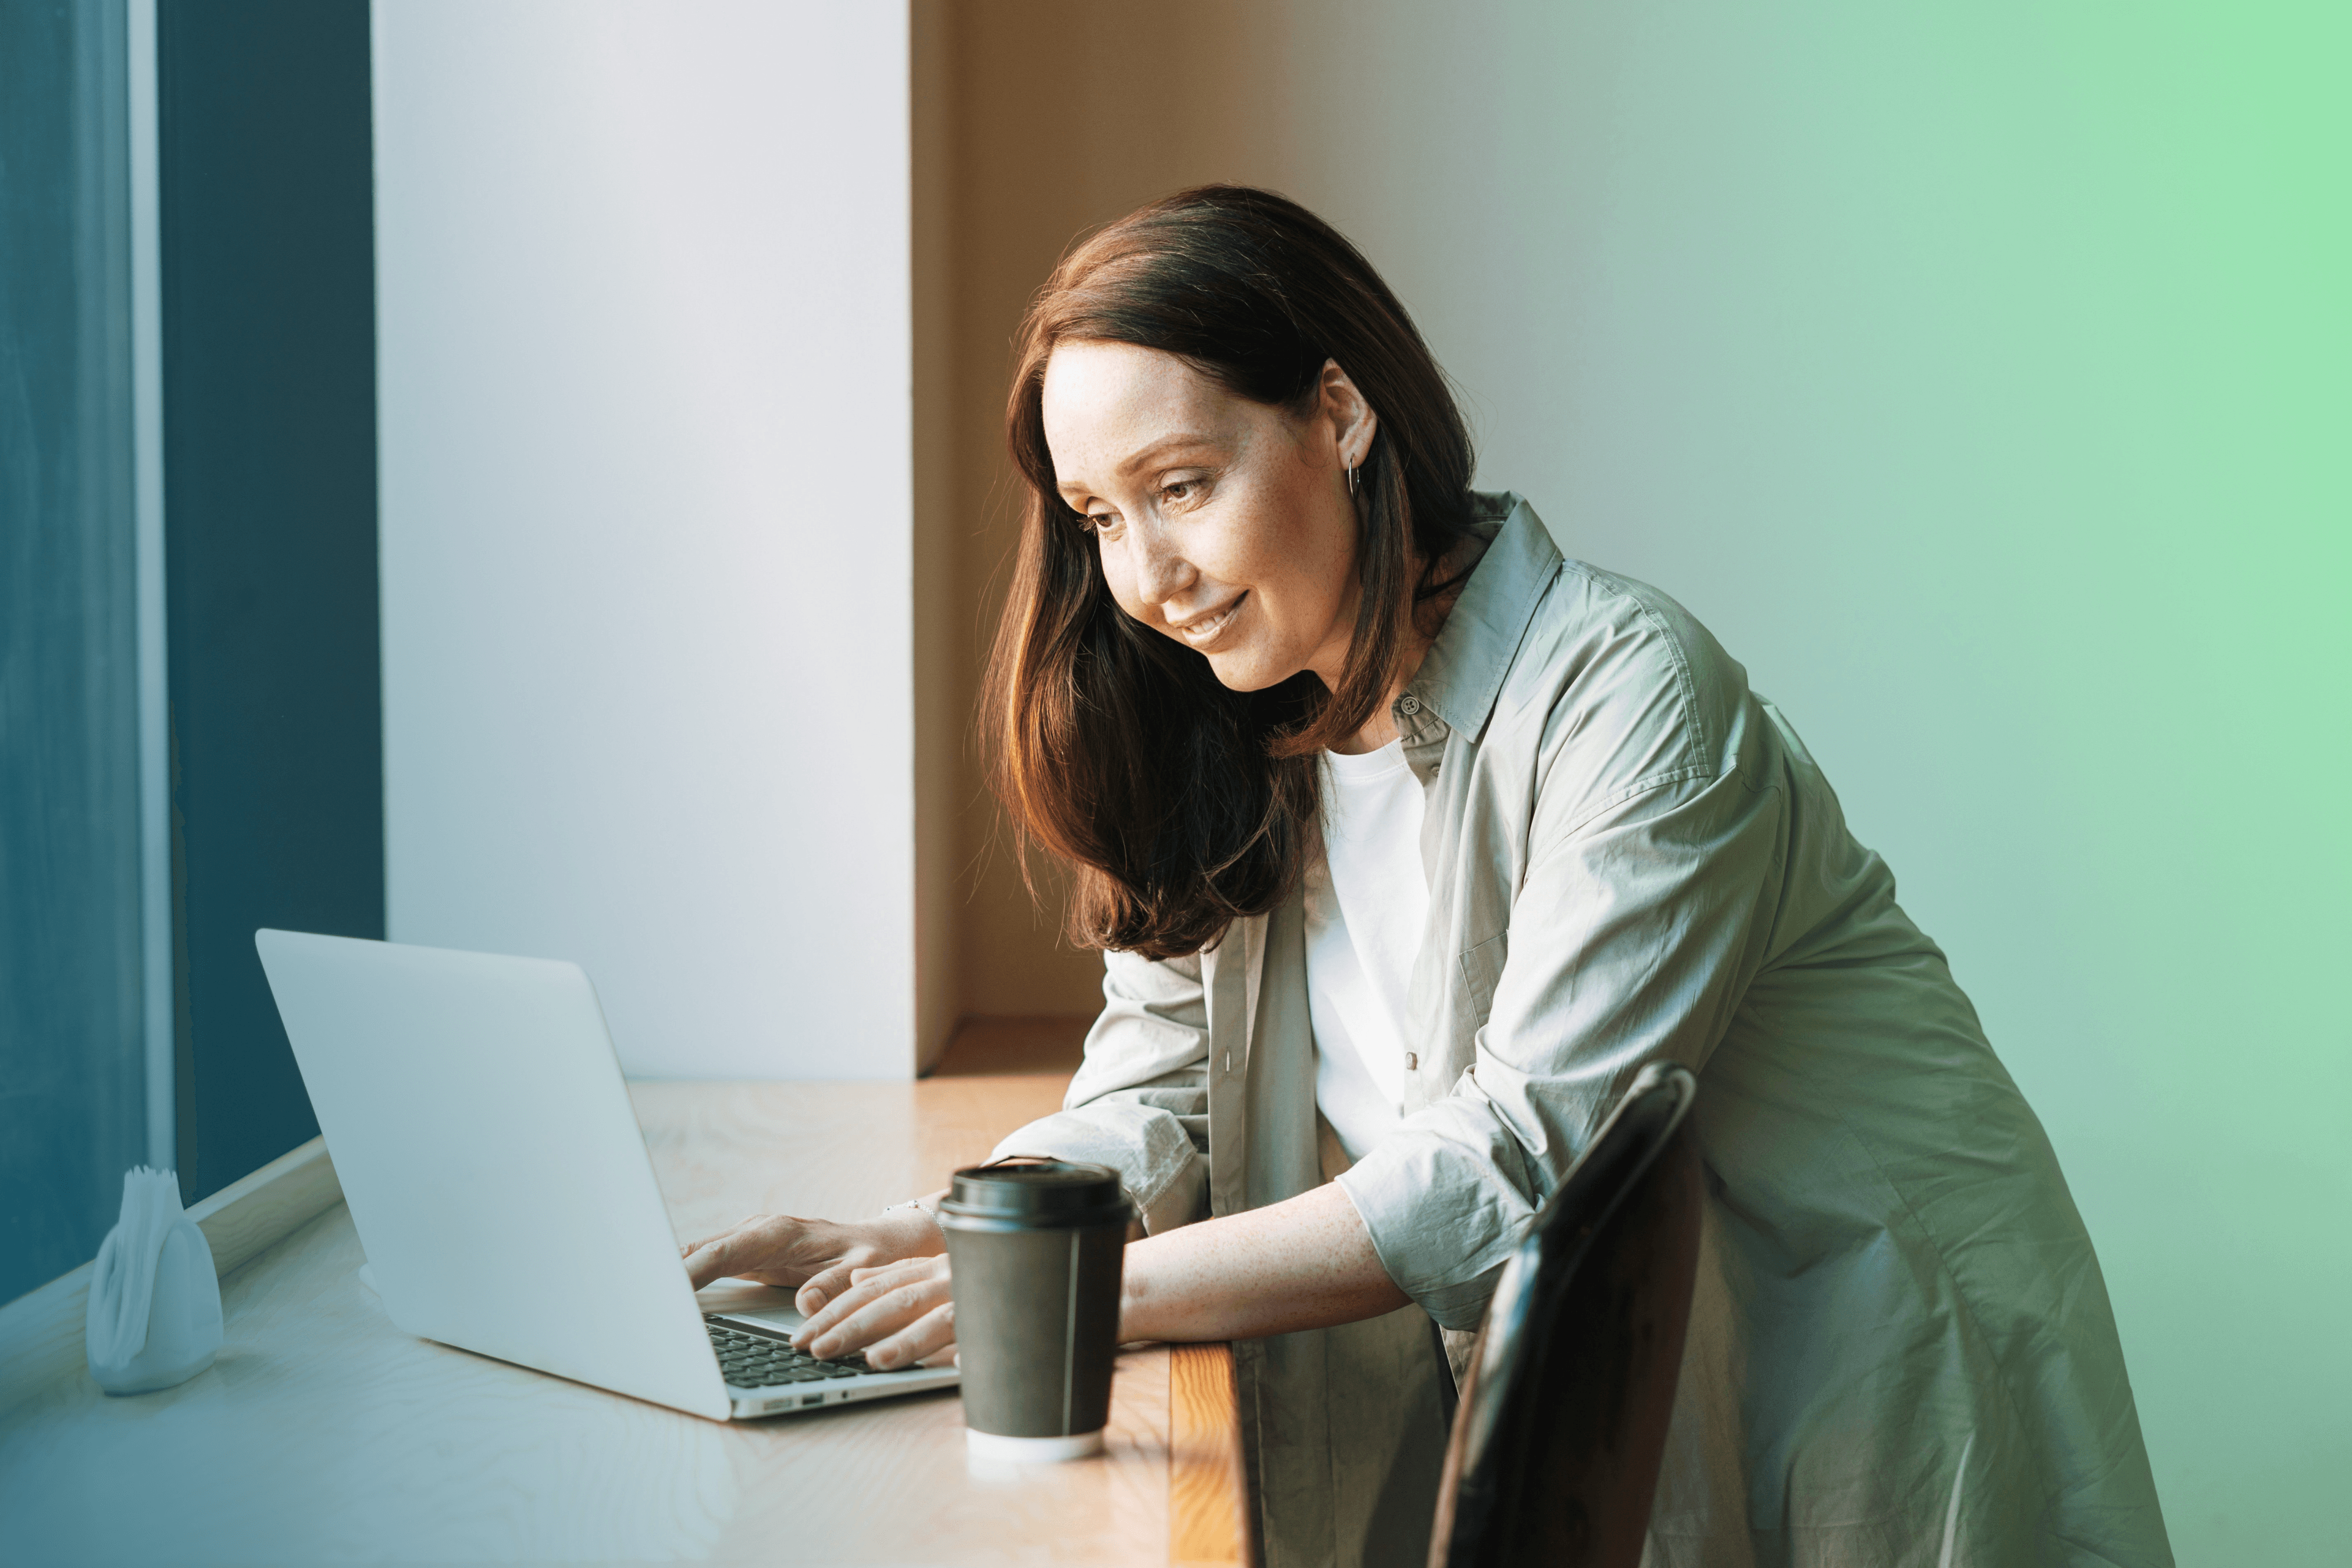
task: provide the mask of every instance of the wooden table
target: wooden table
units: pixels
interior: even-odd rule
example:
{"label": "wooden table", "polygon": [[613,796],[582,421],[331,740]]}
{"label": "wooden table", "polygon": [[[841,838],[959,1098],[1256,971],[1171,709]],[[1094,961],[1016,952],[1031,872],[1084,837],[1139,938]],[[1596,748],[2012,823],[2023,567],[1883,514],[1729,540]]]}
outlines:
{"label": "wooden table", "polygon": [[[0,1416],[0,1563],[233,1563],[690,1561],[899,1564],[1242,1563],[1249,1553],[1229,1359],[1221,1346],[1140,1347],[1121,1353],[1105,1457],[1065,1466],[992,1469],[967,1461],[960,1402],[951,1390],[760,1423],[716,1424],[405,1336],[357,1276],[364,1258],[340,1202],[223,1281],[227,1341],[216,1366],[181,1388],[128,1400],[105,1399],[83,1372],[58,1378]],[[1042,1075],[898,1084],[635,1085],[632,1090],[679,1235],[696,1237],[757,1211],[854,1217],[939,1185],[948,1169],[982,1159],[1002,1132],[1056,1105],[1063,1078]],[[549,1310],[592,1282],[547,1281]],[[734,1305],[755,1289],[721,1285],[705,1300]]]}

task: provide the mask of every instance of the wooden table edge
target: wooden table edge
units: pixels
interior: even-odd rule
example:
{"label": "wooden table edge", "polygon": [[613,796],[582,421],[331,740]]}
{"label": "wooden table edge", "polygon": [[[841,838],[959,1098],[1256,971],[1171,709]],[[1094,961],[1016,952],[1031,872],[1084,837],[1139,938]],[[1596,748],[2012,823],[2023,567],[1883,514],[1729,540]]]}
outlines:
{"label": "wooden table edge", "polygon": [[1228,1343],[1177,1343],[1170,1346],[1170,1438],[1169,1558],[1171,1564],[1254,1568],[1257,1560],[1244,1458],[1243,1437],[1233,1354]]}

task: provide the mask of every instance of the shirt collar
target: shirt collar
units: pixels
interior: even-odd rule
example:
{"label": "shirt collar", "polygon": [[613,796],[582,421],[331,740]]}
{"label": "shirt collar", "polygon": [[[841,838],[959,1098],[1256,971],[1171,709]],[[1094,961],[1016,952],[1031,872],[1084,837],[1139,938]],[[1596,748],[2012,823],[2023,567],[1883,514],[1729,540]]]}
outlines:
{"label": "shirt collar", "polygon": [[1429,653],[1398,700],[1396,716],[1409,742],[1422,727],[1417,716],[1424,709],[1475,742],[1490,716],[1538,602],[1562,563],[1561,553],[1532,508],[1515,492],[1473,493],[1482,522],[1501,521],[1487,549],[1474,568]]}

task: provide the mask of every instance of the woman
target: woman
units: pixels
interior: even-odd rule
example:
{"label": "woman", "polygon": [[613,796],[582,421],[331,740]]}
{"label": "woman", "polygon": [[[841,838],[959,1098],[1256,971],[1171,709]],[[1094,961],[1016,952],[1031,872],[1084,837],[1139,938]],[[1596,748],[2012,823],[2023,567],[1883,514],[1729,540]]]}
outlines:
{"label": "woman", "polygon": [[[1128,1339],[1235,1339],[1270,1563],[1422,1560],[1456,1356],[1525,1226],[1643,1063],[1666,1058],[1700,1071],[1697,1124],[1708,1175],[1699,1282],[1650,1547],[1659,1564],[2167,1563],[2170,1559],[2102,1279],[2052,1152],[1935,947],[1897,908],[1887,867],[1847,834],[1835,795],[1790,726],[1700,626],[1664,594],[1566,558],[1526,501],[1471,491],[1471,444],[1439,370],[1397,300],[1347,241],[1296,205],[1261,191],[1212,186],[1157,202],[1097,235],[1065,260],[1030,310],[1007,426],[1031,494],[982,715],[999,794],[1024,832],[1073,869],[1072,936],[1106,951],[1105,1006],[1062,1112],[1012,1134],[998,1152],[1099,1161],[1123,1172],[1147,1234],[1129,1248],[1122,1331]],[[800,1289],[806,1345],[896,1366],[952,1342],[946,1265],[929,1216],[911,1207],[856,1225],[762,1217],[688,1251],[696,1282],[739,1273]]]}

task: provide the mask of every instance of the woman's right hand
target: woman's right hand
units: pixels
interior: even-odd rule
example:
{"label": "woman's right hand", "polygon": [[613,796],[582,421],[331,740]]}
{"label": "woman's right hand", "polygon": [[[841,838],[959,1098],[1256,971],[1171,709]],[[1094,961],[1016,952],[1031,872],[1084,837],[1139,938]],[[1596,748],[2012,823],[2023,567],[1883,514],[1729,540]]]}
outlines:
{"label": "woman's right hand", "polygon": [[949,1260],[944,1255],[907,1259],[880,1268],[856,1269],[845,1292],[836,1294],[829,1305],[813,1314],[793,1336],[793,1344],[824,1360],[863,1352],[873,1367],[887,1371],[940,1355],[954,1344],[954,1312]]}
{"label": "woman's right hand", "polygon": [[795,1306],[804,1314],[814,1314],[850,1288],[852,1272],[944,1252],[944,1239],[933,1219],[921,1208],[894,1209],[875,1219],[845,1223],[754,1214],[728,1230],[681,1247],[691,1286],[698,1289],[724,1278],[746,1278],[772,1287],[796,1290]]}

